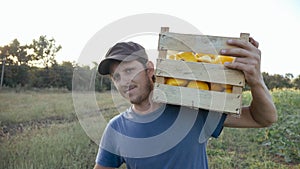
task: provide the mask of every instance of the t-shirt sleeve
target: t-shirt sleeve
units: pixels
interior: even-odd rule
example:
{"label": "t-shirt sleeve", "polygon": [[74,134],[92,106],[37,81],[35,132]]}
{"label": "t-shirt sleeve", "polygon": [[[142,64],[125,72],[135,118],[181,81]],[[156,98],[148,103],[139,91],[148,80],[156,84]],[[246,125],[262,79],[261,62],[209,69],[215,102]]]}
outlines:
{"label": "t-shirt sleeve", "polygon": [[116,145],[118,144],[118,142],[115,138],[115,136],[113,133],[114,129],[113,131],[112,126],[115,120],[113,118],[107,125],[103,133],[99,146],[98,153],[96,159],[96,163],[102,166],[106,167],[110,167],[117,168],[121,166],[124,161],[122,157],[119,155],[112,152],[118,152],[117,149],[120,146]]}
{"label": "t-shirt sleeve", "polygon": [[221,133],[222,132],[224,123],[227,116],[227,114],[223,113],[221,118],[220,119],[218,124],[212,135],[212,137],[217,138]]}
{"label": "t-shirt sleeve", "polygon": [[102,166],[107,167],[117,168],[121,166],[123,162],[124,162],[122,157],[118,155],[111,153],[105,150],[100,147],[99,148],[98,153],[96,159],[96,163]]}

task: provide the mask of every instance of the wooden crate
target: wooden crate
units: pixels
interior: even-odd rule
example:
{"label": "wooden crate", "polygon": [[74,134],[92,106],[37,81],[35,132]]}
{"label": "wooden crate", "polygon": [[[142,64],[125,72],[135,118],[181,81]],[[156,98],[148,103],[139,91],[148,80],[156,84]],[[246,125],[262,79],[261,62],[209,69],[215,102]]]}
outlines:
{"label": "wooden crate", "polygon": [[[213,64],[201,62],[188,62],[177,60],[173,60],[167,59],[167,53],[171,51],[180,52],[191,52],[198,53],[217,54],[221,49],[228,48],[235,48],[226,44],[227,39],[242,39],[249,42],[249,34],[245,33],[241,33],[239,38],[233,37],[223,37],[203,35],[187,34],[174,33],[170,32],[168,27],[162,27],[160,32],[158,46],[159,54],[156,65],[156,81],[154,87],[153,99],[155,102],[159,102],[205,109],[222,112],[235,114],[239,115],[241,111],[242,94],[242,90],[245,84],[245,79],[243,74],[241,71],[225,68],[224,65],[218,64]],[[203,82],[228,84],[233,86],[232,93],[219,92],[185,87],[173,86],[165,84],[164,80],[166,77],[170,77],[190,80],[205,81]]]}

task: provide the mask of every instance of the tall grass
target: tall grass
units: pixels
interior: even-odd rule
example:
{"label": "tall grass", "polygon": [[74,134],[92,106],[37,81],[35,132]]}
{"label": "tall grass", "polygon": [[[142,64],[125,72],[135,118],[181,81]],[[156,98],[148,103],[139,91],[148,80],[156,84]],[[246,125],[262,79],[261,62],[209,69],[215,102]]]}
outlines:
{"label": "tall grass", "polygon": [[[275,168],[279,169],[300,168],[300,90],[288,89],[278,89],[272,91],[272,96],[278,112],[278,122],[267,128],[257,129],[243,129],[225,128],[220,138],[211,140],[208,145],[208,154],[211,168],[255,168],[271,169]],[[243,104],[248,105],[251,100],[250,92],[243,92]]]}
{"label": "tall grass", "polygon": [[274,101],[278,111],[278,122],[269,128],[264,129],[260,130],[260,132],[257,136],[257,140],[263,145],[268,148],[269,151],[277,156],[282,158],[285,162],[290,163],[295,163],[300,164],[300,90],[288,89],[284,89],[282,90],[273,90],[272,92]]}
{"label": "tall grass", "polygon": [[73,122],[71,123],[59,124],[37,130],[29,130],[8,139],[9,140],[2,139],[0,145],[1,153],[0,168],[7,169],[13,169],[20,168],[21,169],[32,168],[92,168],[94,164],[94,160],[97,152],[97,145],[89,140],[85,133],[82,129],[78,122]]}
{"label": "tall grass", "polygon": [[[94,164],[95,159],[98,148],[97,144],[89,138],[77,119],[77,115],[75,112],[71,93],[28,92],[22,93],[17,93],[9,92],[0,94],[0,168],[6,169],[19,168],[25,169],[34,168],[92,168]],[[275,168],[280,169],[300,168],[299,152],[299,132],[300,121],[299,116],[300,104],[300,90],[295,90],[277,90],[271,91],[279,114],[279,121],[271,127],[263,129],[243,129],[225,128],[221,136],[217,139],[210,140],[208,144],[208,155],[210,168],[214,169],[250,168],[271,169]],[[113,98],[110,97],[110,93],[96,93],[96,102],[101,110],[106,110],[105,119],[109,119],[120,111],[119,109],[125,108],[123,101],[115,99],[119,106],[115,109]],[[15,133],[8,131],[10,125],[24,123]],[[243,104],[249,104],[251,99],[250,93],[245,92],[243,96]],[[39,125],[39,121],[50,120],[48,125]],[[96,111],[92,107],[90,111]],[[90,101],[84,98],[86,102]],[[124,165],[120,168],[125,168]]]}
{"label": "tall grass", "polygon": [[8,92],[0,93],[0,124],[12,124],[26,122],[54,117],[68,119],[76,118],[72,101],[72,97],[71,93],[50,93],[30,92],[20,93]]}

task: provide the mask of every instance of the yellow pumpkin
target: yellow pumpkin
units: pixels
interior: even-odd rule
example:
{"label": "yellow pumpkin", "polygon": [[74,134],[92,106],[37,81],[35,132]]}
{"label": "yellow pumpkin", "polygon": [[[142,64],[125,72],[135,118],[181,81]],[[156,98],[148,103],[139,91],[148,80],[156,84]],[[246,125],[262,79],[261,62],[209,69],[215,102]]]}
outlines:
{"label": "yellow pumpkin", "polygon": [[224,90],[226,91],[224,92],[228,93],[232,93],[232,88],[229,88]]}
{"label": "yellow pumpkin", "polygon": [[214,83],[210,83],[210,90],[215,91],[223,92],[225,89],[225,85],[223,84]]}
{"label": "yellow pumpkin", "polygon": [[209,90],[209,87],[207,83],[206,82],[196,81],[190,81],[188,85],[187,86],[187,87],[192,88],[197,88],[203,90]]}
{"label": "yellow pumpkin", "polygon": [[197,53],[195,56],[198,62],[202,62],[211,63],[214,61],[215,57],[215,55],[211,54],[209,54]]}
{"label": "yellow pumpkin", "polygon": [[232,93],[232,85],[224,84],[214,83],[210,83],[210,90],[215,91],[223,92]]}
{"label": "yellow pumpkin", "polygon": [[230,62],[230,63],[234,62],[235,58],[235,57],[220,55],[218,55],[214,61],[215,64],[224,64],[226,62]]}
{"label": "yellow pumpkin", "polygon": [[197,62],[197,60],[193,52],[183,52],[176,55],[176,60],[182,60],[188,62]]}
{"label": "yellow pumpkin", "polygon": [[188,83],[188,81],[183,79],[173,78],[165,78],[165,84],[171,85],[174,86],[186,86]]}

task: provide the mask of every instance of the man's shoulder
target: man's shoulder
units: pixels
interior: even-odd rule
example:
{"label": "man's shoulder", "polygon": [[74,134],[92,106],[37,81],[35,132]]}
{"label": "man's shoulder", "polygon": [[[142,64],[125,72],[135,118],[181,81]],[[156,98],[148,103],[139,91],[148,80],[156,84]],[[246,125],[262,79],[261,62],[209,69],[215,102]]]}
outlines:
{"label": "man's shoulder", "polygon": [[113,125],[120,122],[122,119],[122,117],[125,112],[122,112],[114,116],[109,120],[108,125]]}

